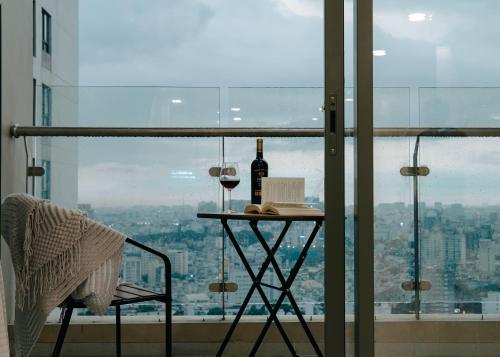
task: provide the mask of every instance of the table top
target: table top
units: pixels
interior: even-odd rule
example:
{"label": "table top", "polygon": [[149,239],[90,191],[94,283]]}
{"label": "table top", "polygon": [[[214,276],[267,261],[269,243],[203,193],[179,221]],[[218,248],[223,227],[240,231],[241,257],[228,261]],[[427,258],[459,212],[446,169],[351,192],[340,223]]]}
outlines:
{"label": "table top", "polygon": [[324,213],[317,214],[311,215],[279,215],[257,214],[250,214],[238,212],[236,213],[198,213],[196,217],[200,218],[234,220],[261,221],[324,221]]}

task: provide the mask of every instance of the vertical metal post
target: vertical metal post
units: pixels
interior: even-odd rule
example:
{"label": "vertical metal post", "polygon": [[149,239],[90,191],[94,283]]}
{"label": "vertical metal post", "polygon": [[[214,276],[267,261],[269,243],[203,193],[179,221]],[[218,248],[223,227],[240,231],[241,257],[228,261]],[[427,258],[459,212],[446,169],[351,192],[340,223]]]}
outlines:
{"label": "vertical metal post", "polygon": [[354,179],[355,183],[354,194],[355,287],[355,356],[366,357],[374,357],[374,212],[373,189],[373,0],[354,0],[354,90],[355,94],[354,119]]}
{"label": "vertical metal post", "polygon": [[345,173],[344,158],[344,0],[330,0],[324,2],[324,10],[325,91],[324,95],[325,119],[325,229],[325,356],[345,356],[345,190],[344,177]]}
{"label": "vertical metal post", "polygon": [[173,341],[172,337],[173,333],[172,328],[173,328],[172,323],[172,272],[171,263],[167,256],[161,258],[164,262],[165,270],[165,292],[166,296],[165,307],[165,357],[173,357]]}
{"label": "vertical metal post", "polygon": [[[418,183],[419,177],[417,173],[413,177],[413,197],[414,219],[414,274],[415,308],[415,315],[417,320],[421,319],[420,318],[420,265],[419,222],[419,200],[418,196],[419,190]],[[413,166],[415,170],[417,170],[418,164],[418,155],[420,136],[417,136],[414,150],[413,159]]]}
{"label": "vertical metal post", "polygon": [[[220,229],[222,230],[221,234],[222,240],[222,260],[221,258],[222,264],[222,316],[221,320],[225,321],[226,313],[225,307],[226,289],[225,266],[225,241],[226,243],[225,235],[225,231],[223,227]],[[222,154],[222,158],[221,165],[225,160],[225,139],[226,138],[222,137],[222,148],[221,152]],[[222,189],[222,211],[226,210],[225,209],[225,205],[224,200],[225,196],[224,193],[224,189]]]}

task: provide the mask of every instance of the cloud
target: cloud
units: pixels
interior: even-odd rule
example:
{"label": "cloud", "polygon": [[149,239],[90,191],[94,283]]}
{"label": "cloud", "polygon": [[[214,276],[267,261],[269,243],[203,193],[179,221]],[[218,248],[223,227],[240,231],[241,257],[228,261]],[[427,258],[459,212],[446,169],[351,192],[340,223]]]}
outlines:
{"label": "cloud", "polygon": [[[131,69],[138,75],[147,73],[152,66],[158,75],[171,67],[167,66],[185,44],[189,43],[201,35],[213,16],[213,12],[208,6],[197,0],[177,0],[169,1],[149,0],[146,7],[143,2],[129,0],[119,1],[110,0],[103,2],[92,0],[80,1],[80,48],[81,76],[84,81],[87,76],[97,78],[104,74],[107,78],[111,73],[119,72],[122,76],[126,73],[132,76]],[[164,62],[162,67],[155,64],[151,60],[160,56]],[[105,68],[113,69],[106,73]],[[96,15],[96,8],[100,9]]]}
{"label": "cloud", "polygon": [[174,1],[148,0],[146,7],[143,2],[127,0],[125,4],[115,0],[100,1],[94,0],[81,1],[80,28],[80,79],[82,84],[97,85],[158,85],[181,86],[218,86],[321,85],[323,77],[323,23],[320,17],[312,17],[304,21],[304,17],[280,15],[276,4],[267,0],[257,0],[249,2],[230,2],[218,0],[178,0]]}
{"label": "cloud", "polygon": [[323,18],[323,6],[322,2],[315,0],[275,0],[276,3],[280,12],[285,15],[291,15],[305,17],[310,17]]}

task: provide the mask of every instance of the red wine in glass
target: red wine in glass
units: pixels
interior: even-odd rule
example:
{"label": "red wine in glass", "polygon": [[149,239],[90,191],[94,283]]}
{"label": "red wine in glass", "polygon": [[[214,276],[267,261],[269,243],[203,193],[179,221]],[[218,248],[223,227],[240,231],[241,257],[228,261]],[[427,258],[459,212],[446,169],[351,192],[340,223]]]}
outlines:
{"label": "red wine in glass", "polygon": [[229,190],[231,190],[235,188],[240,182],[240,180],[238,179],[220,179],[220,184],[221,182],[222,186]]}
{"label": "red wine in glass", "polygon": [[232,213],[231,206],[231,192],[240,182],[240,178],[238,164],[234,162],[223,162],[219,175],[219,180],[223,187],[228,190],[229,198],[229,207],[226,213]]}

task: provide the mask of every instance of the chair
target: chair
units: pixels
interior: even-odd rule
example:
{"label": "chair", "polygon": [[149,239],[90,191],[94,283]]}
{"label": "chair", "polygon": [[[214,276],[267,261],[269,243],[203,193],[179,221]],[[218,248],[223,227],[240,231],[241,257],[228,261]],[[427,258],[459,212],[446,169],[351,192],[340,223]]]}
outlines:
{"label": "chair", "polygon": [[[148,301],[160,301],[165,303],[165,356],[172,357],[172,320],[171,269],[170,260],[166,255],[129,238],[127,238],[125,242],[154,255],[162,259],[165,267],[165,293],[159,293],[124,283],[119,285],[116,289],[114,297],[110,305],[115,307],[116,324],[115,328],[116,334],[116,356],[121,357],[121,306],[124,305]],[[73,298],[69,297],[59,306],[65,309],[64,315],[52,356],[56,357],[60,356],[61,351],[74,308],[86,308],[82,301],[71,299]]]}

